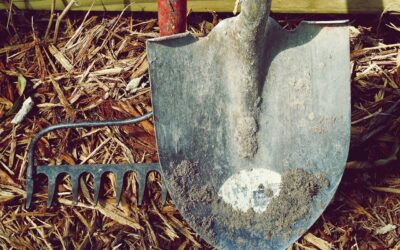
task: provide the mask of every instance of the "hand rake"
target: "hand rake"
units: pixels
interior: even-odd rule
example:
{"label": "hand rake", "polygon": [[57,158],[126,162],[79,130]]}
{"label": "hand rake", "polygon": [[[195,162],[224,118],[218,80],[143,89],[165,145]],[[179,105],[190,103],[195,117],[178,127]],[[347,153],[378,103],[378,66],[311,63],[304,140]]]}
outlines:
{"label": "hand rake", "polygon": [[[113,121],[86,122],[76,123],[67,123],[50,126],[38,133],[33,139],[30,145],[28,155],[28,163],[26,183],[26,189],[27,193],[26,206],[28,209],[31,205],[35,178],[35,175],[42,174],[48,177],[48,196],[47,207],[51,206],[55,193],[57,177],[63,174],[67,174],[71,177],[72,185],[73,199],[75,204],[77,204],[79,180],[82,174],[89,173],[93,175],[94,179],[94,205],[96,205],[98,200],[101,181],[103,174],[111,172],[115,174],[116,178],[116,195],[117,203],[119,203],[121,195],[123,179],[126,173],[132,171],[137,174],[138,184],[138,205],[141,205],[147,177],[150,171],[156,171],[161,173],[159,163],[149,164],[93,164],[77,165],[43,166],[36,166],[34,156],[34,152],[38,141],[47,133],[55,130],[73,128],[97,127],[106,126],[118,126],[132,124],[148,119],[153,115],[152,112],[139,117],[125,120]],[[163,204],[165,203],[167,190],[163,186],[161,199]]]}
{"label": "hand rake", "polygon": [[[162,175],[161,167],[158,163],[148,164],[96,164],[51,166],[36,166],[34,156],[36,144],[46,133],[56,130],[72,128],[77,128],[111,126],[118,126],[132,124],[148,119],[154,114],[151,112],[142,116],[130,119],[115,121],[96,121],[76,123],[66,123],[50,126],[38,133],[33,139],[30,145],[28,155],[28,163],[26,181],[26,190],[27,194],[26,203],[26,207],[29,208],[32,202],[34,185],[37,175],[42,174],[48,177],[48,196],[47,207],[51,206],[55,195],[56,183],[57,177],[63,174],[67,174],[71,177],[73,198],[75,205],[78,199],[79,181],[82,174],[89,173],[93,175],[94,179],[94,205],[96,205],[99,197],[99,192],[101,185],[101,181],[103,174],[112,172],[116,177],[116,199],[118,204],[120,200],[124,175],[132,171],[137,174],[138,184],[138,193],[137,195],[138,205],[141,205],[145,189],[146,180],[150,171],[156,171]],[[169,1],[159,1],[158,13],[160,33],[161,36],[170,35],[186,31],[186,0],[179,0],[169,4]],[[161,199],[162,204],[165,204],[167,193],[164,182],[162,182]]]}

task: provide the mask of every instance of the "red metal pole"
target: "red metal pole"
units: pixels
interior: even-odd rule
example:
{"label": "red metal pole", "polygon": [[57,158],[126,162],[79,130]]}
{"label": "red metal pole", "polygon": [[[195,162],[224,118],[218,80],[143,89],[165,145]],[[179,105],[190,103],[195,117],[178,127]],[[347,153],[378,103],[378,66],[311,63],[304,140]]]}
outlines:
{"label": "red metal pole", "polygon": [[166,36],[185,32],[187,23],[186,19],[187,9],[187,0],[158,0],[158,20],[159,26],[160,36]]}

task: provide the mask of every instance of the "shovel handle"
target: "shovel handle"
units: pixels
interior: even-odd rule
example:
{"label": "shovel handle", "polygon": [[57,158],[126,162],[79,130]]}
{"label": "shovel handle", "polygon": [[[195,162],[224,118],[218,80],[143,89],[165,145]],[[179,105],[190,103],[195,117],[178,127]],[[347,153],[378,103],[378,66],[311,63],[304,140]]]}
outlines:
{"label": "shovel handle", "polygon": [[187,20],[186,22],[187,6],[187,0],[158,0],[158,20],[159,26],[160,36],[165,36],[186,32],[186,26]]}

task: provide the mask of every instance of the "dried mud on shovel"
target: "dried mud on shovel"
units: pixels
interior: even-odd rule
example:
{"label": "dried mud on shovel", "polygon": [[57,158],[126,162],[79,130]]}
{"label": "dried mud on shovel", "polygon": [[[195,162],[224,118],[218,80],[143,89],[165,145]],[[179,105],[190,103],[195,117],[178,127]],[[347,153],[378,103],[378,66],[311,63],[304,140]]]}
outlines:
{"label": "dried mud on shovel", "polygon": [[[272,199],[265,212],[257,213],[251,209],[246,212],[242,212],[234,209],[228,204],[221,200],[217,195],[217,191],[213,189],[212,185],[203,180],[198,172],[198,162],[192,162],[186,160],[174,165],[174,170],[170,177],[170,186],[179,197],[174,197],[178,204],[187,221],[195,227],[202,237],[212,244],[218,244],[216,237],[215,228],[226,231],[229,237],[236,240],[237,245],[249,246],[247,239],[238,237],[238,231],[244,232],[251,236],[258,237],[263,234],[266,240],[273,240],[277,237],[289,240],[294,234],[301,233],[298,227],[295,232],[292,226],[297,222],[308,217],[312,202],[319,191],[329,186],[328,180],[321,174],[315,174],[309,173],[302,168],[288,170],[282,177],[279,195]],[[200,214],[196,211],[204,211]]]}

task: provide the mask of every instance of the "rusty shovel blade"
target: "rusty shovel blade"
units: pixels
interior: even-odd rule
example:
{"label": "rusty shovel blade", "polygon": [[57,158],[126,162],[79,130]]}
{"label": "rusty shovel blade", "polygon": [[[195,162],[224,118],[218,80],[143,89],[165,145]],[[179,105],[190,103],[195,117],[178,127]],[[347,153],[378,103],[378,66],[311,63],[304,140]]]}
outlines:
{"label": "rusty shovel blade", "polygon": [[159,157],[166,184],[171,196],[185,219],[203,238],[220,249],[283,249],[289,246],[305,232],[320,216],[334,195],[343,173],[350,141],[350,82],[349,33],[346,22],[304,22],[294,31],[283,30],[269,15],[270,0],[250,0],[242,2],[242,11],[238,16],[222,21],[205,38],[197,38],[188,33],[153,39],[147,43]]}

